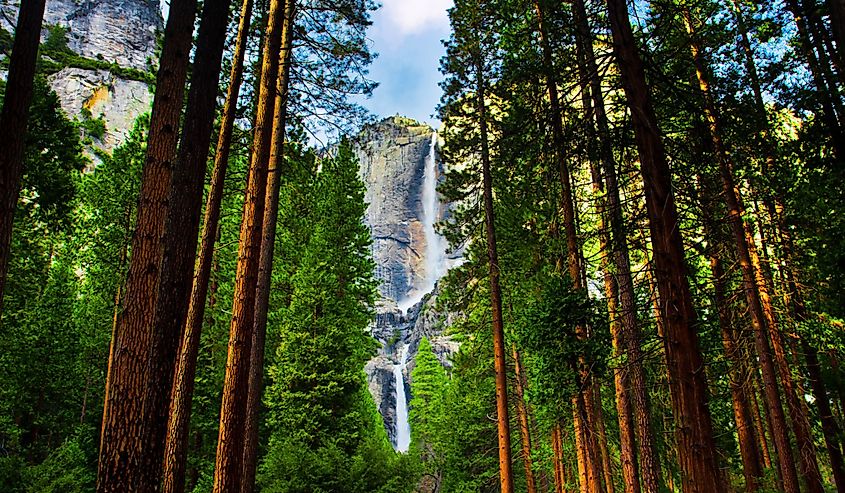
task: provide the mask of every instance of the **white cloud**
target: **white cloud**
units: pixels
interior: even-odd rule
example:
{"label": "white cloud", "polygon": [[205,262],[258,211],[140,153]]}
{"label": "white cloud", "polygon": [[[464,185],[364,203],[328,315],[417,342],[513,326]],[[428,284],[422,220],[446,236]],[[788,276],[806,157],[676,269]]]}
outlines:
{"label": "white cloud", "polygon": [[452,0],[382,0],[382,13],[399,34],[405,35],[418,33],[434,29],[441,29],[448,26],[448,18],[446,10],[452,6]]}

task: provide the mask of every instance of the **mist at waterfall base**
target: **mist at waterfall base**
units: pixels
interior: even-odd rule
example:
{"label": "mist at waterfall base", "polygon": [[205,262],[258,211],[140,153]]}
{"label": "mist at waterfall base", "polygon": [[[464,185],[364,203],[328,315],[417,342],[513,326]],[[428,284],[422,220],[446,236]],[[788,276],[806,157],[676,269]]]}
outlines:
{"label": "mist at waterfall base", "polygon": [[[435,231],[435,225],[438,220],[440,205],[437,192],[437,168],[436,155],[437,133],[433,131],[425,168],[421,198],[423,213],[423,230],[426,241],[423,266],[425,274],[420,287],[409,296],[399,302],[399,308],[404,312],[421,301],[425,295],[433,291],[436,283],[447,271],[447,241]],[[408,418],[408,406],[404,379],[409,349],[408,344],[398,344],[393,348],[396,361],[393,370],[395,385],[396,418],[395,425],[395,451],[402,453],[407,452],[410,444],[410,424]]]}

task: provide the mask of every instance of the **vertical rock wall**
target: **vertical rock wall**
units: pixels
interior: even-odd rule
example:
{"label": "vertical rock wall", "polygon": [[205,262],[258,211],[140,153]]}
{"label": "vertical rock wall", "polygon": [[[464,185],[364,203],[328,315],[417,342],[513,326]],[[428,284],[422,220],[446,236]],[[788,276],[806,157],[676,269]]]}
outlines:
{"label": "vertical rock wall", "polygon": [[[78,56],[104,64],[111,63],[138,71],[153,71],[156,63],[156,39],[163,26],[158,0],[48,0],[43,24],[42,39],[46,38],[49,26],[59,26],[67,30],[67,46]],[[107,69],[79,68],[72,64],[48,76],[48,83],[58,95],[63,109],[70,118],[79,118],[84,108],[95,118],[103,117],[106,124],[106,135],[94,142],[95,146],[109,151],[122,141],[139,115],[149,110],[152,100],[152,95],[146,82],[120,76]],[[2,0],[0,7],[0,28],[13,33],[20,0]]]}

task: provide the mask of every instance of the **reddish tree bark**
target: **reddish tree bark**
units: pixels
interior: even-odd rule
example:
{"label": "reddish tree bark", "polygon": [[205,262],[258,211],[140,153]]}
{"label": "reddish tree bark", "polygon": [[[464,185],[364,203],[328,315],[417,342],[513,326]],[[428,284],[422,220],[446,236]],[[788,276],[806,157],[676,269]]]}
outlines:
{"label": "reddish tree bark", "polygon": [[503,328],[500,277],[495,231],[495,218],[494,213],[487,124],[487,111],[485,102],[486,88],[482,64],[479,53],[475,56],[476,88],[476,102],[480,136],[486,235],[490,282],[490,290],[492,314],[494,359],[495,363],[498,443],[501,492],[506,493],[513,493],[513,477],[511,459],[511,447],[507,390],[507,367],[505,355],[505,340]]}
{"label": "reddish tree bark", "polygon": [[675,416],[678,456],[685,492],[724,492],[726,488],[718,463],[713,436],[712,421],[707,406],[708,392],[703,363],[695,327],[697,322],[685,266],[684,249],[678,222],[677,212],[671,187],[671,175],[663,146],[642,63],[635,43],[625,0],[607,0],[608,9],[615,52],[632,118],[640,158],[655,265],[655,275],[661,302],[661,311],[665,332],[664,341],[673,411]]}
{"label": "reddish tree bark", "polygon": [[145,164],[143,168],[135,231],[132,239],[131,258],[123,308],[114,342],[114,356],[109,378],[108,401],[104,406],[103,426],[99,456],[97,493],[123,493],[147,490],[141,483],[143,475],[146,426],[153,426],[152,417],[144,413],[150,361],[154,335],[153,326],[161,262],[162,242],[167,211],[172,170],[177,151],[179,126],[195,17],[196,0],[172,0],[166,27],[151,117]]}
{"label": "reddish tree bark", "polygon": [[512,346],[512,355],[514,359],[515,371],[516,406],[520,432],[522,448],[522,457],[525,470],[526,486],[527,493],[536,493],[537,490],[531,454],[532,450],[531,435],[529,423],[528,410],[524,397],[524,390],[526,383],[526,379],[522,367],[520,355],[515,346]]}
{"label": "reddish tree bark", "polygon": [[185,488],[185,469],[187,453],[187,441],[198,352],[212,265],[214,245],[218,230],[221,204],[239,92],[242,79],[244,56],[252,12],[252,0],[244,0],[242,4],[237,37],[234,50],[229,85],[223,111],[215,155],[211,181],[206,202],[204,222],[189,306],[181,343],[177,357],[173,382],[164,457],[162,488],[163,493],[181,493]]}
{"label": "reddish tree bark", "polygon": [[289,80],[292,56],[296,1],[288,0],[286,4],[282,32],[282,45],[279,57],[280,71],[276,86],[276,99],[273,120],[273,128],[270,146],[271,152],[269,161],[260,253],[250,360],[250,366],[244,435],[243,466],[241,485],[241,493],[252,493],[255,483],[258,446],[258,417],[263,387],[265,341],[272,268],[275,243],[281,173],[281,168],[284,161],[284,144],[286,125]]}
{"label": "reddish tree bark", "polygon": [[242,219],[228,352],[221,410],[214,478],[214,493],[239,493],[241,487],[244,427],[249,380],[249,369],[254,318],[255,301],[261,243],[261,231],[264,212],[268,165],[271,151],[272,125],[276,99],[275,91],[279,69],[278,63],[281,46],[285,4],[282,0],[271,0],[269,11],[258,98],[258,109],[254,132],[253,153],[249,172]]}
{"label": "reddish tree bark", "polygon": [[152,422],[144,428],[144,460],[142,484],[146,491],[157,491],[160,486],[175,364],[190,298],[205,177],[215,110],[219,77],[229,15],[229,0],[205,0],[198,35],[177,162],[172,174],[164,232],[161,267],[153,327],[152,347],[148,368],[143,415]]}

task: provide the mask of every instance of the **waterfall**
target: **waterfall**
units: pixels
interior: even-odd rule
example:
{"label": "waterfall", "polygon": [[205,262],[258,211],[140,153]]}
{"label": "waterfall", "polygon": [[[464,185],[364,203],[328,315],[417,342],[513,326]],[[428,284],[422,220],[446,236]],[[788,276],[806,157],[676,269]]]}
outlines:
{"label": "waterfall", "polygon": [[439,219],[440,202],[437,193],[437,167],[436,154],[437,134],[435,130],[431,135],[430,145],[425,167],[421,192],[422,214],[421,220],[425,239],[424,259],[423,263],[424,275],[419,289],[415,289],[412,295],[398,302],[398,306],[404,312],[419,302],[424,296],[432,291],[436,283],[445,273],[447,269],[447,241],[435,231],[435,225]]}
{"label": "waterfall", "polygon": [[396,411],[395,450],[403,453],[408,451],[410,440],[410,427],[408,417],[408,410],[403,373],[406,367],[408,355],[408,345],[402,345],[398,350],[398,362],[393,366],[393,371],[395,382]]}
{"label": "waterfall", "polygon": [[[424,275],[420,287],[410,296],[399,302],[399,308],[404,312],[419,302],[424,296],[433,290],[437,281],[444,275],[447,268],[447,241],[435,231],[435,225],[439,219],[439,211],[440,205],[437,193],[437,167],[436,154],[437,134],[435,130],[431,136],[429,151],[426,161],[421,192],[422,214],[421,220],[425,237],[424,262]],[[399,452],[407,452],[410,442],[410,425],[408,419],[408,410],[403,373],[406,367],[409,348],[407,344],[397,348],[397,363],[393,368],[396,389],[395,394],[396,409],[395,420],[395,449]]]}
{"label": "waterfall", "polygon": [[430,147],[425,170],[422,194],[423,214],[423,228],[426,239],[425,258],[425,283],[422,292],[427,294],[433,290],[435,283],[445,274],[447,245],[444,238],[435,232],[435,225],[439,218],[439,202],[437,194],[437,171],[436,154],[437,132],[432,132]]}

